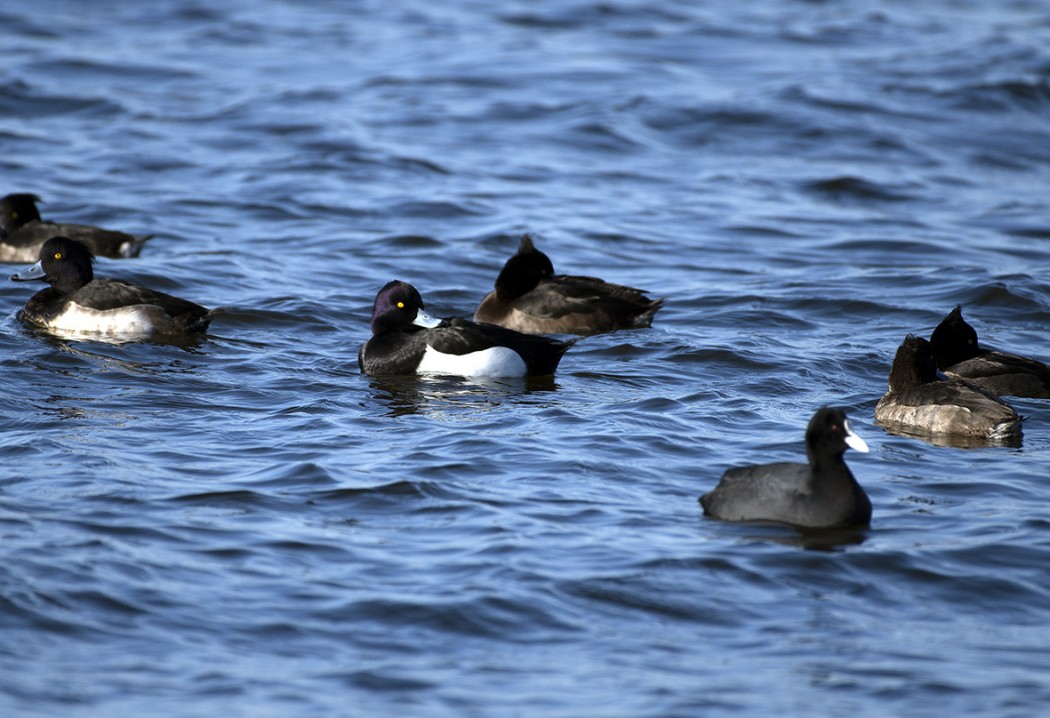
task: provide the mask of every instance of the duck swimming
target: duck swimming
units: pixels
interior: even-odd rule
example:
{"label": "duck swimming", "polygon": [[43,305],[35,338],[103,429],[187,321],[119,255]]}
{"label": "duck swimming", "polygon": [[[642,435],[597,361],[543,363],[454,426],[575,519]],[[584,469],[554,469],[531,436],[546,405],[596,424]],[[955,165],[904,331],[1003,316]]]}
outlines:
{"label": "duck swimming", "polygon": [[996,396],[1013,396],[1035,398],[1050,398],[1050,366],[1034,359],[1006,352],[980,347],[976,330],[962,317],[961,306],[956,306],[933,331],[930,340],[938,368],[950,376],[963,378]]}
{"label": "duck swimming", "polygon": [[547,255],[536,249],[531,238],[527,234],[521,240],[517,253],[506,262],[495,282],[495,288],[484,297],[474,315],[474,321],[495,324],[522,332],[534,334],[570,334],[587,335],[622,329],[649,327],[657,310],[662,306],[663,299],[652,300],[641,290],[606,282],[595,277],[555,275],[552,262]]}
{"label": "duck swimming", "polygon": [[38,263],[10,278],[15,281],[43,280],[52,286],[33,294],[19,314],[19,318],[29,324],[44,329],[66,332],[110,335],[147,335],[205,331],[215,312],[192,302],[121,280],[94,277],[92,265],[94,257],[83,244],[65,237],[47,239],[41,248]]}
{"label": "duck swimming", "polygon": [[938,377],[932,346],[927,340],[909,334],[897,350],[889,376],[889,390],[876,404],[875,419],[888,428],[913,434],[946,436],[992,443],[1015,443],[1022,437],[1021,418],[1014,409],[998,398],[966,380],[954,377],[942,382]]}
{"label": "duck swimming", "polygon": [[44,242],[53,237],[64,236],[81,242],[96,256],[112,258],[129,258],[138,256],[144,244],[152,235],[136,236],[122,232],[88,225],[61,223],[56,223],[42,219],[35,203],[42,202],[35,194],[15,193],[0,198],[0,262],[31,262],[35,261]]}
{"label": "duck swimming", "polygon": [[541,376],[553,374],[565,352],[574,343],[521,333],[494,325],[478,323],[461,318],[437,319],[426,314],[421,296],[414,286],[395,279],[385,285],[375,297],[371,323],[373,335],[359,351],[359,365],[363,373],[376,376],[423,373],[446,374],[470,377],[504,377]]}

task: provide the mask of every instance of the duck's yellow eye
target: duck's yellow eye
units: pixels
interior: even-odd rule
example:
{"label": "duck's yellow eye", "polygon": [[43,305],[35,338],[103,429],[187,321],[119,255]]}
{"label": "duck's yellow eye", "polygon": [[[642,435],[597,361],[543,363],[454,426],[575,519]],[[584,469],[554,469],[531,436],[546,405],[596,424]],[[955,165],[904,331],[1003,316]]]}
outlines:
{"label": "duck's yellow eye", "polygon": [[17,220],[19,217],[19,215],[17,211],[13,211],[11,214],[11,216],[13,220]]}
{"label": "duck's yellow eye", "polygon": [[61,252],[57,252],[53,255],[55,260],[60,260],[62,259],[62,254]]}
{"label": "duck's yellow eye", "polygon": [[400,309],[403,309],[405,306],[404,302],[399,301],[396,306]]}

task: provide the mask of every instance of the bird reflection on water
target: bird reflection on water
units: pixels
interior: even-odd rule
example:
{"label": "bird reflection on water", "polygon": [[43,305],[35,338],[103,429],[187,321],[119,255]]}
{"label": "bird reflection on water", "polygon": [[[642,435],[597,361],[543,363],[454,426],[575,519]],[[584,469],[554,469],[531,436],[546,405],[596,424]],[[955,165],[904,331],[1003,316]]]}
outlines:
{"label": "bird reflection on water", "polygon": [[807,529],[786,524],[766,521],[749,521],[751,522],[722,523],[717,530],[739,535],[739,541],[769,543],[807,550],[829,552],[841,551],[851,546],[859,546],[866,541],[871,530],[866,527],[854,527],[823,529]]}
{"label": "bird reflection on water", "polygon": [[473,421],[483,421],[486,412],[499,406],[506,400],[541,399],[557,391],[558,385],[554,376],[475,379],[467,380],[452,377],[430,376],[407,376],[403,377],[370,377],[368,381],[373,393],[373,399],[386,407],[385,415],[393,417],[416,414],[422,414],[435,416],[458,414],[465,411],[475,414]]}

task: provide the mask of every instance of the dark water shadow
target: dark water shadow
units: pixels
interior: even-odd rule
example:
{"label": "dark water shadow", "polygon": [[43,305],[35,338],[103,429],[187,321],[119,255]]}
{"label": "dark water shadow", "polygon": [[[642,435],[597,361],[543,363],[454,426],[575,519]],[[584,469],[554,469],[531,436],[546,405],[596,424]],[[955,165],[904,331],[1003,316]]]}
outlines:
{"label": "dark water shadow", "polygon": [[547,395],[557,391],[558,386],[553,376],[510,378],[467,378],[446,376],[419,376],[382,377],[368,377],[374,399],[387,407],[386,416],[399,416],[444,411],[451,407],[462,408],[473,406],[489,408],[508,399]]}
{"label": "dark water shadow", "polygon": [[749,542],[768,542],[812,551],[833,552],[842,550],[849,546],[857,546],[867,540],[870,529],[866,526],[843,527],[820,529],[800,527],[784,523],[769,521],[721,521],[707,517],[701,513],[701,519],[705,521],[713,521],[733,527],[740,532],[739,538]]}
{"label": "dark water shadow", "polygon": [[824,529],[820,530],[810,529],[796,529],[796,535],[787,540],[777,542],[786,545],[796,546],[808,550],[830,552],[840,550],[848,546],[859,546],[867,540],[869,530],[865,527],[852,527],[848,528]]}
{"label": "dark water shadow", "polygon": [[[70,376],[79,376],[81,370],[87,367],[118,372],[129,377],[145,377],[185,373],[199,366],[193,359],[207,356],[206,348],[213,340],[206,335],[198,335],[129,340],[124,340],[85,336],[60,335],[32,328],[24,328],[26,335],[44,344],[40,355],[30,360],[35,366],[49,373]],[[174,347],[177,352],[157,351],[157,347]]]}

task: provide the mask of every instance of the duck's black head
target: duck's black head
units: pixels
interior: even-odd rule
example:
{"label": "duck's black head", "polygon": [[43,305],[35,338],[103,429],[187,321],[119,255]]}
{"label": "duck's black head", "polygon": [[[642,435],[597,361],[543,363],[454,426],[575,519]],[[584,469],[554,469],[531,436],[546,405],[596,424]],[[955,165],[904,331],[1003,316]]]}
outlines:
{"label": "duck's black head", "polygon": [[424,327],[434,327],[440,322],[426,314],[420,293],[411,284],[398,280],[393,280],[385,285],[377,294],[374,302],[371,323],[373,334],[390,331],[407,331],[411,326]]}
{"label": "duck's black head", "polygon": [[962,315],[961,305],[955,307],[940,323],[932,333],[930,340],[938,369],[945,370],[960,362],[976,357],[980,352],[977,334],[974,328],[966,322]]}
{"label": "duck's black head", "polygon": [[95,257],[83,244],[62,236],[49,239],[41,247],[38,263],[29,268],[10,277],[14,281],[42,280],[47,282],[61,295],[71,294],[93,280],[92,263]]}
{"label": "duck's black head", "polygon": [[547,255],[535,248],[530,235],[523,235],[517,253],[508,259],[496,280],[495,287],[498,297],[505,301],[511,301],[535,288],[542,279],[553,276],[554,272],[553,264]]}
{"label": "duck's black head", "polygon": [[898,348],[891,369],[889,379],[889,387],[891,391],[899,391],[923,384],[938,381],[937,368],[932,347],[929,341],[917,336],[909,334]]}
{"label": "duck's black head", "polygon": [[33,194],[23,193],[15,193],[4,196],[0,201],[0,236],[5,236],[15,231],[28,222],[42,219],[35,204],[41,202],[40,198]]}

